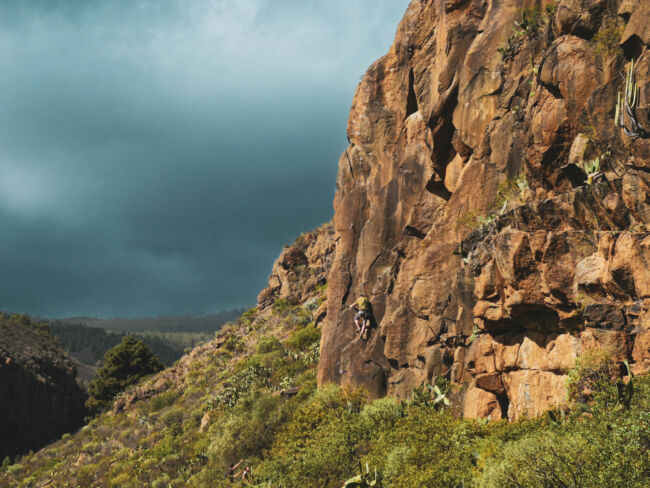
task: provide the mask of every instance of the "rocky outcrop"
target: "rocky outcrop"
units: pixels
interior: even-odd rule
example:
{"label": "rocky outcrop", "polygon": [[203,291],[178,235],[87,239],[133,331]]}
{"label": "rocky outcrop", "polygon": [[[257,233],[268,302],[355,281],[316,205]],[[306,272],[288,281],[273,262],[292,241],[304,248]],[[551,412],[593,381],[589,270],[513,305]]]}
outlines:
{"label": "rocky outcrop", "polygon": [[76,381],[76,372],[73,364],[56,344],[45,327],[34,324],[26,317],[20,317],[20,323],[0,318],[0,458],[21,454],[30,450],[35,450],[58,438],[64,433],[73,432],[82,425],[86,411],[84,406],[85,394]]}
{"label": "rocky outcrop", "polygon": [[[641,125],[650,128],[647,106],[650,93],[647,17],[649,4],[643,0],[560,0],[556,3],[527,0],[428,0],[411,2],[389,53],[370,67],[356,91],[348,124],[349,145],[339,162],[334,224],[338,240],[329,278],[327,313],[322,336],[319,381],[364,386],[374,395],[407,396],[412,388],[442,375],[459,385],[455,408],[465,415],[515,418],[538,413],[565,400],[565,376],[577,355],[589,347],[608,347],[619,361],[628,360],[637,374],[650,368],[650,250],[650,197],[650,139],[630,137],[614,123],[618,91],[624,91],[625,73],[633,58],[639,94],[635,115]],[[350,305],[362,293],[372,300],[376,325],[368,342],[355,342]],[[587,178],[584,163],[599,160],[600,174]]]}
{"label": "rocky outcrop", "polygon": [[316,230],[302,234],[291,246],[286,246],[274,264],[272,270],[267,288],[261,291],[258,297],[258,308],[262,309],[269,306],[278,298],[287,300],[300,301],[319,287],[323,287],[327,282],[327,274],[331,265],[336,244],[334,236],[334,230],[331,223],[325,223]]}

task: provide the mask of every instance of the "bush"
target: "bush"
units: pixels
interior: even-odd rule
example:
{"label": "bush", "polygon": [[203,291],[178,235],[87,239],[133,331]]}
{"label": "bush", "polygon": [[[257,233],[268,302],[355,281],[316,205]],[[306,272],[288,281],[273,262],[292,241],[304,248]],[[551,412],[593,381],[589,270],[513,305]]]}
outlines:
{"label": "bush", "polygon": [[180,407],[175,407],[161,415],[160,421],[168,428],[180,427],[184,419],[184,409]]}
{"label": "bush", "polygon": [[268,337],[264,337],[260,338],[257,344],[256,351],[258,354],[263,353],[268,353],[273,351],[282,350],[282,345],[276,337],[270,336]]}
{"label": "bush", "polygon": [[280,298],[275,300],[272,306],[272,311],[274,315],[282,315],[288,311],[290,307],[289,303],[286,299],[282,299]]}
{"label": "bush", "polygon": [[376,466],[384,474],[387,486],[398,488],[408,488],[416,486],[439,487],[459,487],[469,485],[475,460],[472,451],[476,441],[483,435],[486,428],[474,421],[454,419],[448,410],[440,411],[424,405],[405,409],[404,415],[396,419],[394,409],[386,405],[380,410],[385,412],[377,418],[389,420],[378,423],[383,427],[378,429],[378,438],[373,442],[372,449],[368,458],[370,465]]}
{"label": "bush", "polygon": [[349,394],[340,389],[330,385],[318,390],[309,402],[302,406],[278,435],[265,463],[260,468],[258,472],[262,481],[273,481],[272,485],[287,486],[321,486],[336,487],[357,469],[360,452],[356,450],[360,443],[361,429],[358,423],[358,414],[353,411],[360,406],[361,396],[353,392]]}
{"label": "bush", "polygon": [[311,345],[320,341],[321,333],[320,329],[310,326],[298,329],[287,339],[285,343],[288,348],[294,351],[306,351]]}
{"label": "bush", "polygon": [[612,359],[612,355],[610,351],[601,348],[599,349],[592,349],[585,352],[577,358],[574,368],[571,369],[568,376],[567,388],[569,400],[580,404],[584,404],[596,398],[607,404],[612,403],[616,403],[615,389],[612,380],[616,372],[615,370],[616,366]]}

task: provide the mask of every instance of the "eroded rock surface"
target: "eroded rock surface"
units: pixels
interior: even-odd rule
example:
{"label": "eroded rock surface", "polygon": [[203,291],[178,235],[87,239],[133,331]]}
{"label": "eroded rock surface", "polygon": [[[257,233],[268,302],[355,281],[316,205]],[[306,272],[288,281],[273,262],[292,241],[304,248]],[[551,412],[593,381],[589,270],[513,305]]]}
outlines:
{"label": "eroded rock surface", "polygon": [[[650,234],[650,139],[629,137],[613,123],[618,91],[623,90],[625,71],[633,58],[639,91],[636,118],[648,128],[649,71],[647,3],[643,0],[560,0],[556,3],[521,0],[411,1],[389,53],[371,66],[356,91],[348,124],[349,145],[339,162],[334,224],[338,240],[329,277],[327,312],[322,339],[318,382],[365,386],[373,395],[407,396],[412,388],[442,375],[461,386],[455,407],[466,415],[516,418],[525,414],[535,415],[564,401],[566,375],[576,356],[588,347],[607,346],[620,362],[627,359],[637,374],[650,369]],[[372,300],[376,325],[368,342],[354,342],[352,302],[362,293]],[[599,158],[602,174],[588,180],[583,163]]]}

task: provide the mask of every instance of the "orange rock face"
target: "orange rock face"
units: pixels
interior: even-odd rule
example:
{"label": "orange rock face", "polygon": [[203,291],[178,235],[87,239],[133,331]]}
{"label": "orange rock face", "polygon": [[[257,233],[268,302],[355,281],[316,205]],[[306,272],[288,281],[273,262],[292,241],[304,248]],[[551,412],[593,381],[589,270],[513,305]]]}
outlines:
{"label": "orange rock face", "polygon": [[[553,8],[532,0],[428,0],[411,2],[389,53],[371,66],[356,91],[348,124],[349,145],[339,162],[334,224],[337,242],[328,278],[327,316],[323,326],[318,382],[365,386],[373,396],[407,396],[414,387],[443,376],[462,386],[454,401],[464,415],[497,418],[536,415],[565,401],[566,374],[581,351],[591,347],[608,347],[619,361],[628,360],[636,373],[650,370],[650,238],[645,225],[650,224],[650,138],[631,138],[614,123],[618,92],[624,89],[625,71],[634,58],[639,101],[633,111],[639,123],[649,129],[650,59],[648,48],[648,2],[641,0],[560,0]],[[375,324],[367,341],[352,342],[355,330],[350,306],[361,294],[371,299]],[[588,180],[583,163],[599,158],[599,173]],[[273,288],[283,294],[282,272],[278,268]]]}

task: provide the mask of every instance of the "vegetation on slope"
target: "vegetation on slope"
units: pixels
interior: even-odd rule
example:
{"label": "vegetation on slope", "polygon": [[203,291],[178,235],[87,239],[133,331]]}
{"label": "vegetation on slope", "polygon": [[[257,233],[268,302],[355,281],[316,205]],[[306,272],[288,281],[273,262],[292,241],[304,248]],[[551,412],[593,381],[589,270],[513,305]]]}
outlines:
{"label": "vegetation on slope", "polygon": [[331,385],[317,390],[314,367],[318,359],[319,331],[311,322],[323,295],[296,306],[279,299],[268,311],[251,311],[221,333],[213,343],[202,346],[171,369],[151,378],[124,394],[111,412],[99,416],[79,432],[13,464],[5,466],[0,477],[0,486],[35,486],[50,480],[50,486],[167,487],[230,486],[224,476],[229,464],[242,459],[253,467],[254,487],[337,487],[358,472],[359,460],[378,470],[385,486],[396,487],[608,486],[642,487],[650,475],[650,377],[634,378],[634,392],[628,406],[620,400],[617,386],[607,373],[606,356],[582,360],[572,374],[573,403],[570,413],[552,412],[541,418],[508,423],[456,418],[449,409],[442,409],[420,396],[403,404],[389,398],[370,401],[362,390],[346,390]]}

